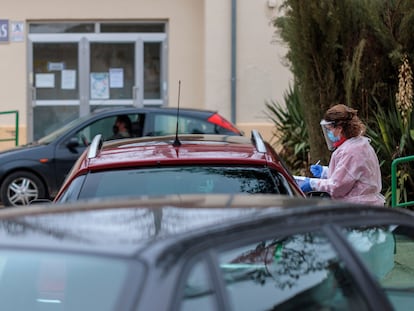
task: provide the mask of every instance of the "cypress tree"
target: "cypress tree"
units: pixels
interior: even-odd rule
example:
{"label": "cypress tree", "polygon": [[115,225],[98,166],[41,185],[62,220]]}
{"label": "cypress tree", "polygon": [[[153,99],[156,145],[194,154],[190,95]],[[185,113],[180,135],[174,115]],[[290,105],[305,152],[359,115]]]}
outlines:
{"label": "cypress tree", "polygon": [[287,60],[290,66],[303,108],[305,123],[308,130],[311,162],[321,159],[327,164],[330,155],[326,148],[319,124],[324,112],[332,105],[342,103],[359,110],[359,115],[366,123],[370,123],[377,106],[386,107],[395,101],[389,98],[395,95],[398,88],[398,70],[403,55],[407,55],[409,60],[413,61],[414,42],[411,38],[411,30],[414,23],[414,1],[404,0],[323,0],[314,1],[286,0],[281,4],[282,15],[274,20],[278,35],[288,46]]}

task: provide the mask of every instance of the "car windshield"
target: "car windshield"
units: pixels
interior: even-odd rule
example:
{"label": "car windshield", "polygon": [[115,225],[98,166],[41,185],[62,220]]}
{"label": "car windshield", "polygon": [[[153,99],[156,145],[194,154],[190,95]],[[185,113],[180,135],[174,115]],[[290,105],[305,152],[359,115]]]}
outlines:
{"label": "car windshield", "polygon": [[[122,293],[127,279],[132,272],[126,262],[108,258],[83,255],[75,255],[44,252],[8,250],[2,249],[0,253],[0,302],[3,310],[115,310],[119,297]],[[133,279],[137,279],[144,276],[141,269]]]}
{"label": "car windshield", "polygon": [[164,195],[186,194],[221,193],[229,194],[242,193],[254,194],[259,193],[285,194],[292,195],[292,191],[286,179],[276,171],[267,168],[240,166],[234,167],[212,166],[196,166],[141,168],[97,172],[78,177],[68,189],[60,202],[82,199],[123,196],[140,196],[147,195],[151,196]]}
{"label": "car windshield", "polygon": [[39,139],[38,142],[40,144],[48,144],[66,133],[66,132],[71,130],[71,129],[76,127],[92,116],[88,115],[87,116],[81,117],[74,120],[68,123],[54,131],[47,135]]}

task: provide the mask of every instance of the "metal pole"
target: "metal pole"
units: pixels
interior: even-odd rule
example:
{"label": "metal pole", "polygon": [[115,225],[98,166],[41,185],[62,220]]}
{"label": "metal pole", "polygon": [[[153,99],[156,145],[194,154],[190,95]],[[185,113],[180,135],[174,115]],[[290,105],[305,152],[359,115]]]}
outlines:
{"label": "metal pole", "polygon": [[15,146],[18,146],[19,142],[19,112],[17,111],[15,111]]}
{"label": "metal pole", "polygon": [[237,27],[237,0],[231,0],[231,121],[236,125],[236,89],[237,85],[236,76],[236,68],[237,70],[236,59]]}
{"label": "metal pole", "polygon": [[398,164],[407,162],[414,161],[414,155],[410,155],[412,156],[403,157],[394,159],[391,165],[391,189],[392,193],[391,202],[391,206],[394,207],[401,206],[399,207],[409,206],[414,204],[414,201],[410,201],[401,203],[397,202],[397,166]]}

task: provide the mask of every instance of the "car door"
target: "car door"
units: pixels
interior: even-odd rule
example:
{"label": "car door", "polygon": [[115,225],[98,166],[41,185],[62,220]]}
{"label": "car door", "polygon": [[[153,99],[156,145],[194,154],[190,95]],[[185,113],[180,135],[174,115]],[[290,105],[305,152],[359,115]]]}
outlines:
{"label": "car door", "polygon": [[80,131],[76,132],[72,132],[64,137],[56,144],[55,149],[55,161],[56,179],[56,185],[52,189],[53,192],[52,197],[56,194],[60,186],[69,172],[73,165],[82,153],[88,147],[86,139],[82,139]]}
{"label": "car door", "polygon": [[[271,230],[275,233],[239,232],[229,244],[229,235],[226,239],[226,244],[221,244],[219,239],[215,238],[215,258],[211,263],[207,254],[200,257],[190,270],[184,283],[179,310],[184,311],[197,309],[198,310],[287,310],[391,310],[391,306],[367,272],[361,274],[360,263],[341,246],[343,241],[330,234],[330,230],[322,227],[304,228],[297,230],[285,229],[283,225],[275,224]],[[398,295],[393,295],[394,300],[398,301]],[[390,251],[388,242],[385,251]],[[218,272],[218,279],[213,275]],[[214,279],[219,282],[213,285]],[[217,267],[212,269],[212,265]]]}
{"label": "car door", "polygon": [[87,123],[73,130],[62,138],[56,145],[55,154],[56,180],[57,189],[62,184],[66,176],[69,172],[73,165],[79,157],[85,150],[97,134],[103,134],[104,139],[110,137],[113,133],[112,128],[116,118],[116,115],[112,115],[104,117],[98,119],[94,119]]}
{"label": "car door", "polygon": [[230,303],[234,310],[251,310],[255,308],[261,310],[330,310],[336,308],[343,310],[370,310],[369,306],[363,296],[356,281],[352,278],[347,267],[327,236],[324,232],[317,230],[266,239],[260,239],[253,243],[223,251],[218,254],[220,269]]}
{"label": "car door", "polygon": [[[110,139],[113,134],[113,128],[117,116],[124,113],[111,115],[96,119],[94,119],[88,123],[84,124],[76,129],[72,131],[56,144],[55,155],[56,179],[56,183],[57,187],[60,187],[73,165],[78,158],[91,142],[96,135],[101,134],[104,141]],[[128,116],[132,123],[132,131],[131,136],[142,137],[142,130],[145,117],[145,113],[129,113]]]}

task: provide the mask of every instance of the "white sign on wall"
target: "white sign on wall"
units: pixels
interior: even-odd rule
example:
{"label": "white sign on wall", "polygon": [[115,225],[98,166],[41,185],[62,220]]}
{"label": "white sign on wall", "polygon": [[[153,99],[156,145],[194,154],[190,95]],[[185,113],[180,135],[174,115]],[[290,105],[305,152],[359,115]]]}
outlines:
{"label": "white sign on wall", "polygon": [[11,21],[10,26],[10,40],[13,42],[23,42],[25,37],[24,22],[16,21]]}

